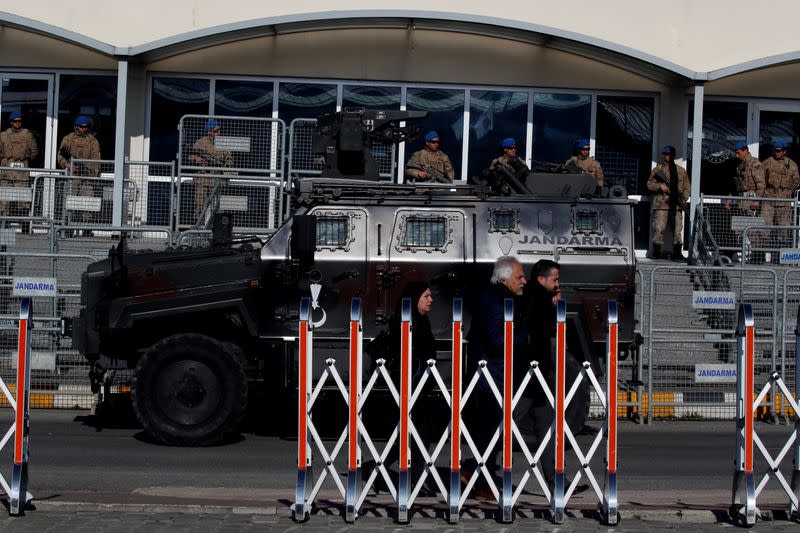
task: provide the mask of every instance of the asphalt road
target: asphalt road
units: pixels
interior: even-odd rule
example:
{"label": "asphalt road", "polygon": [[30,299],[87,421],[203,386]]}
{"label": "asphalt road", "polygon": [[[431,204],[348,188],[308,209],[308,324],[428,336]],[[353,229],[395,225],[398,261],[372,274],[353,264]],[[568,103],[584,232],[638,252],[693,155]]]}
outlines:
{"label": "asphalt road", "polygon": [[[143,502],[212,504],[218,502],[257,506],[261,505],[286,506],[294,495],[296,442],[263,434],[269,432],[252,427],[221,445],[204,448],[182,448],[162,446],[151,442],[133,420],[123,415],[101,418],[84,411],[33,410],[31,414],[30,469],[30,490],[37,500],[132,503]],[[725,509],[729,504],[735,452],[735,427],[733,422],[656,422],[648,426],[624,422],[619,425],[619,481],[620,509]],[[793,427],[756,423],[757,432],[774,454],[792,432]],[[771,480],[766,491],[759,499],[760,503],[788,501],[779,491],[777,482]],[[603,455],[605,446],[601,443],[592,467],[603,487]],[[588,491],[573,498],[575,505],[595,506],[595,493]],[[0,428],[4,432],[11,424],[13,412],[7,409],[0,411]],[[0,456],[7,466],[0,466],[0,472],[10,472],[11,450],[8,443]],[[791,480],[791,452],[784,461],[782,472]],[[594,436],[580,434],[577,441],[586,450]],[[574,470],[576,462],[572,452],[567,452],[569,469]],[[332,483],[320,495],[335,497]],[[533,488],[531,498],[536,499],[537,491]],[[522,464],[522,455],[514,460]]]}

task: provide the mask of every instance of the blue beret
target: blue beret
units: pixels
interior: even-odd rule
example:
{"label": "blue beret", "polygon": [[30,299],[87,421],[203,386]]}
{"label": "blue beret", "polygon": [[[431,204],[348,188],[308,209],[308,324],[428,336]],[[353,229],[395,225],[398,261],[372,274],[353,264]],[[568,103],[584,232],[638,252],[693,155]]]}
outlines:
{"label": "blue beret", "polygon": [[674,146],[670,145],[666,145],[662,150],[661,154],[670,154],[674,156],[676,154],[676,150]]}
{"label": "blue beret", "polygon": [[74,125],[76,126],[89,125],[92,123],[92,119],[87,116],[81,115],[75,118]]}
{"label": "blue beret", "polygon": [[9,117],[9,121],[11,121],[22,118],[22,116],[21,112],[12,112]]}
{"label": "blue beret", "polygon": [[773,147],[776,149],[785,149],[789,147],[789,143],[787,141],[781,140],[775,140],[773,143]]}
{"label": "blue beret", "polygon": [[748,149],[748,146],[746,142],[740,141],[736,143],[735,142],[733,149],[735,151],[743,149]]}
{"label": "blue beret", "polygon": [[217,120],[212,118],[207,121],[205,125],[205,131],[208,132],[215,128],[218,124]]}
{"label": "blue beret", "polygon": [[517,145],[516,139],[514,138],[506,138],[502,140],[501,140],[499,144],[497,145],[502,149],[509,148],[513,147]]}
{"label": "blue beret", "polygon": [[575,142],[575,146],[578,150],[579,149],[583,148],[584,146],[588,146],[591,144],[590,143],[589,139],[583,138]]}
{"label": "blue beret", "polygon": [[438,133],[437,132],[432,130],[433,131],[429,131],[424,137],[424,140],[427,142],[431,141],[436,138],[440,137]]}

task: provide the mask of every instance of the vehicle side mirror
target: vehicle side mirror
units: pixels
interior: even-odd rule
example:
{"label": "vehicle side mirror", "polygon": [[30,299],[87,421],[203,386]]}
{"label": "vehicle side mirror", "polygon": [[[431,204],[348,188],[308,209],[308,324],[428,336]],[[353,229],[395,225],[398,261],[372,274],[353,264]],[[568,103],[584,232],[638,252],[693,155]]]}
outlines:
{"label": "vehicle side mirror", "polygon": [[316,217],[312,215],[296,215],[293,217],[292,230],[290,244],[291,255],[292,259],[298,260],[301,264],[313,264],[316,247]]}

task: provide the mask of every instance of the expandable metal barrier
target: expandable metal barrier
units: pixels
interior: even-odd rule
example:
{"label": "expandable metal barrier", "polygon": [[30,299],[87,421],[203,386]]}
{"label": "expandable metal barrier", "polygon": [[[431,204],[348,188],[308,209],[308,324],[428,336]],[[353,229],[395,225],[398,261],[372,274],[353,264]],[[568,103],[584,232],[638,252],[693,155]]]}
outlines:
{"label": "expandable metal barrier", "polygon": [[[773,371],[769,379],[755,399],[754,360],[755,329],[751,304],[741,304],[738,310],[737,331],[737,448],[732,490],[732,502],[729,512],[732,519],[743,522],[749,526],[754,525],[759,514],[756,501],[759,495],[771,477],[775,478],[788,496],[790,507],[791,518],[796,521],[800,519],[797,494],[800,487],[800,421],[798,404],[791,394],[783,381],[779,372]],[[794,430],[779,453],[773,458],[756,433],[754,426],[754,413],[772,388],[777,388],[783,393],[785,400],[796,413]],[[753,451],[754,442],[769,467],[756,487],[753,470],[754,456]],[[790,485],[779,469],[781,462],[792,448],[794,452],[794,466]],[[797,348],[800,349],[800,316],[795,331],[797,338]],[[795,391],[800,391],[800,373],[796,373]]]}
{"label": "expandable metal barrier", "polygon": [[[480,475],[484,476],[497,501],[502,522],[513,522],[513,508],[531,475],[535,476],[551,506],[554,523],[563,523],[565,507],[582,476],[586,475],[598,498],[600,514],[607,524],[618,523],[617,496],[617,335],[618,322],[616,301],[608,302],[607,371],[606,392],[601,387],[588,363],[584,363],[581,373],[568,390],[565,380],[566,358],[566,304],[562,299],[557,306],[557,362],[555,396],[551,391],[536,361],[530,362],[530,368],[517,391],[513,391],[513,299],[504,301],[504,370],[502,395],[482,360],[462,396],[462,330],[463,306],[461,298],[453,300],[452,339],[452,395],[448,390],[437,369],[435,360],[429,360],[416,386],[412,387],[411,363],[412,357],[411,299],[404,299],[401,304],[400,375],[399,392],[395,386],[382,359],[378,360],[365,389],[361,389],[362,333],[361,299],[355,297],[351,303],[349,365],[349,390],[344,384],[331,358],[325,360],[326,368],[316,385],[312,385],[313,324],[311,320],[311,299],[303,297],[300,306],[298,376],[298,469],[293,516],[298,522],[309,518],[313,502],[329,474],[345,503],[345,520],[353,523],[377,476],[381,475],[398,507],[397,520],[402,523],[409,522],[408,512],[429,474],[435,481],[442,499],[449,507],[448,521],[456,524],[465,502]],[[550,431],[532,455],[513,418],[513,410],[532,378],[536,379],[555,411],[555,419]],[[587,453],[583,453],[565,420],[565,411],[583,379],[589,380],[606,408],[606,424],[595,437]],[[502,409],[503,418],[485,450],[480,452],[461,418],[463,408],[482,377]],[[428,379],[433,379],[451,410],[451,422],[429,453],[412,421],[410,414]],[[377,449],[363,423],[361,413],[365,401],[379,379],[383,380],[400,410],[400,419],[382,451]],[[312,407],[330,377],[348,406],[348,423],[329,452],[311,420]],[[552,438],[555,448],[555,486],[552,495],[537,463]],[[503,485],[501,495],[485,463],[502,435]],[[479,465],[461,492],[461,435]],[[589,464],[604,438],[606,442],[605,490],[601,489]],[[565,488],[565,436],[569,441],[581,466],[570,486]],[[445,447],[449,435],[451,448],[449,493],[435,467],[437,459]],[[516,488],[512,484],[514,437],[525,456],[528,466]],[[362,440],[377,465],[359,490]],[[399,477],[395,487],[384,462],[399,437]],[[414,485],[410,477],[412,439],[426,468]],[[347,488],[340,481],[335,463],[347,439]],[[316,446],[326,467],[312,487],[312,444]]]}
{"label": "expandable metal barrier", "polygon": [[9,499],[9,515],[18,516],[22,514],[26,505],[33,497],[28,491],[29,432],[30,384],[31,338],[30,333],[32,324],[31,307],[31,299],[26,297],[21,299],[20,306],[18,334],[18,359],[16,385],[16,400],[2,378],[0,378],[0,388],[15,412],[15,420],[0,441],[0,451],[14,436],[13,468],[10,486],[0,472],[0,482]]}

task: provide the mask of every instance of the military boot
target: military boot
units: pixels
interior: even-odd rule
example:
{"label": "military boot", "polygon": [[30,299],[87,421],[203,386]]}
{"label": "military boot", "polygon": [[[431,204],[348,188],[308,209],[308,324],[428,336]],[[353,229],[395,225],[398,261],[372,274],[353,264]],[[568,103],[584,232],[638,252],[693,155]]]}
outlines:
{"label": "military boot", "polygon": [[652,253],[651,258],[656,259],[661,259],[661,249],[662,245],[660,244],[653,244],[653,249]]}
{"label": "military boot", "polygon": [[675,244],[674,243],[671,260],[681,262],[685,259],[684,258],[682,252],[682,245],[679,243]]}

